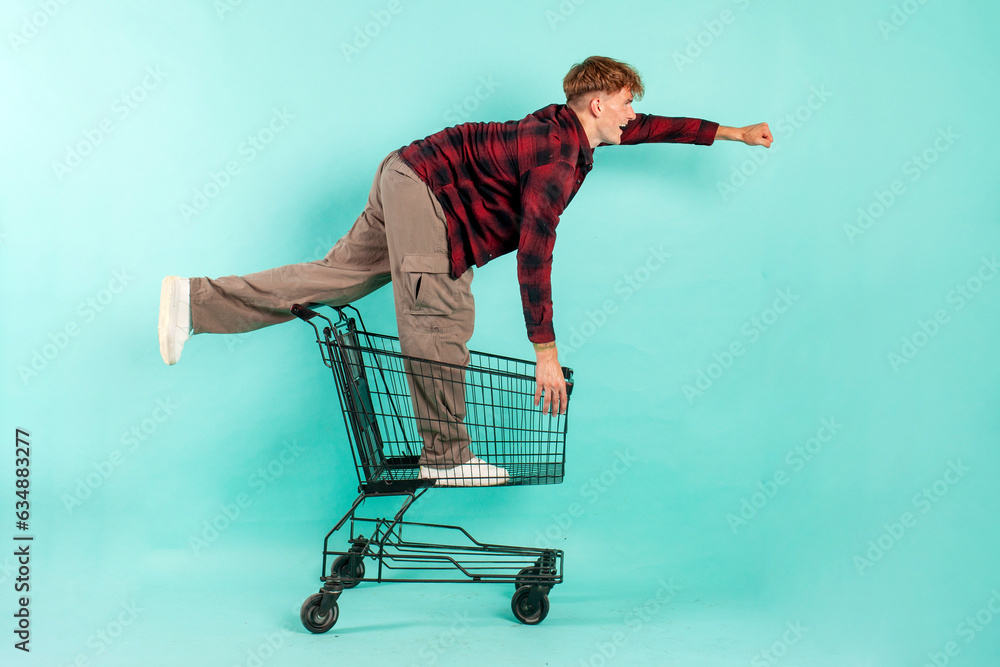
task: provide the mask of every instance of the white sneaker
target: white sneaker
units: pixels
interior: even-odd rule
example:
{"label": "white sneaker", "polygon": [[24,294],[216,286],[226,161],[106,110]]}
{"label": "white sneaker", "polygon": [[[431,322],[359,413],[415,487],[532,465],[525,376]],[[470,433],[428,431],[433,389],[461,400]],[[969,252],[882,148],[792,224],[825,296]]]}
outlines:
{"label": "white sneaker", "polygon": [[190,290],[189,279],[175,276],[168,276],[163,279],[161,289],[161,296],[158,325],[159,341],[161,355],[166,365],[173,365],[179,360],[183,346],[191,334]]}
{"label": "white sneaker", "polygon": [[452,468],[435,468],[427,466],[420,466],[420,479],[436,479],[436,486],[487,486],[502,485],[508,482],[509,476],[507,470],[485,462],[477,457],[473,457],[469,462]]}

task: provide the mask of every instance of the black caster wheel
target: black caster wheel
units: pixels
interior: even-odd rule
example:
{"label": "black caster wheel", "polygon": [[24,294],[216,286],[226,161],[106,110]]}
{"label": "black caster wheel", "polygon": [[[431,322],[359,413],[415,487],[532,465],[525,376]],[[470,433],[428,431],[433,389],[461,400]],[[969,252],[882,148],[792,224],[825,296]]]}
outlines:
{"label": "black caster wheel", "polygon": [[300,611],[300,619],[306,629],[313,633],[318,634],[324,633],[334,626],[338,619],[339,613],[339,607],[335,601],[330,610],[324,615],[320,613],[320,609],[323,596],[323,593],[316,593],[307,598],[303,604]]}
{"label": "black caster wheel", "polygon": [[529,576],[538,576],[541,572],[541,568],[537,566],[532,567],[528,567],[521,569],[518,573],[515,583],[515,592],[522,587],[535,583],[535,581],[525,580],[524,577]]}
{"label": "black caster wheel", "polygon": [[539,579],[526,579],[523,577],[537,577],[543,574],[542,567],[536,566],[527,567],[520,570],[515,581],[515,592],[522,587],[533,585],[540,585],[547,595],[551,590],[553,585],[539,583]]}
{"label": "black caster wheel", "polygon": [[536,605],[532,605],[529,601],[529,597],[531,590],[531,586],[521,586],[514,594],[511,602],[512,612],[519,621],[525,624],[538,624],[546,617],[549,610],[549,603],[547,595],[543,590]]}
{"label": "black caster wheel", "polygon": [[340,578],[344,589],[356,587],[364,576],[365,572],[364,560],[358,559],[352,574],[350,571],[350,557],[342,555],[335,559],[331,567],[331,576]]}

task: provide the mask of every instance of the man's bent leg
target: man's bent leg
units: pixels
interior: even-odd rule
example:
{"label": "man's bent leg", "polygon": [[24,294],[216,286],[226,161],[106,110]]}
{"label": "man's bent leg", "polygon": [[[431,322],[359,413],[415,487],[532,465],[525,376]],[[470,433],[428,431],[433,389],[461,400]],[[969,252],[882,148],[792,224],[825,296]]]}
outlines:
{"label": "man's bent leg", "polygon": [[[445,218],[442,209],[431,191],[400,159],[387,165],[382,185],[388,245],[401,350],[406,355],[465,367],[469,361],[468,342],[474,329],[474,301],[471,291],[472,269],[456,280],[451,278]],[[418,429],[423,440],[420,464],[438,467],[452,467],[468,462],[472,457],[469,436],[464,421],[466,416],[464,368],[448,368],[437,364],[407,363],[408,379]]]}
{"label": "man's bent leg", "polygon": [[[437,467],[455,467],[473,459],[466,425],[465,368],[470,360],[466,342],[471,338],[474,321],[471,293],[467,288],[472,278],[471,269],[456,282],[448,274],[423,273],[419,276],[420,288],[415,302],[411,302],[412,292],[403,296],[403,314],[397,316],[402,351],[407,355],[445,363],[407,362],[408,379],[418,427],[424,444],[419,464]],[[439,293],[454,290],[459,302],[467,300],[460,295],[464,287],[468,295],[467,306],[460,306],[447,316],[422,312],[422,305],[435,303],[426,296],[432,289]],[[440,290],[431,285],[440,282]]]}

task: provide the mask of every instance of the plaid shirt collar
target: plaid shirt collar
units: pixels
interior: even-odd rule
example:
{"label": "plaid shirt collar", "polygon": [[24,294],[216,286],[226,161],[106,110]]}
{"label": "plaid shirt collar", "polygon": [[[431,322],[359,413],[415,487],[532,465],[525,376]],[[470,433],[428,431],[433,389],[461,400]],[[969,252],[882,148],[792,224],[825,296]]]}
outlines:
{"label": "plaid shirt collar", "polygon": [[571,109],[568,105],[564,105],[561,112],[566,114],[572,119],[572,123],[576,126],[578,136],[580,143],[580,152],[577,165],[587,171],[593,168],[593,150],[590,145],[589,139],[579,118],[575,111]]}

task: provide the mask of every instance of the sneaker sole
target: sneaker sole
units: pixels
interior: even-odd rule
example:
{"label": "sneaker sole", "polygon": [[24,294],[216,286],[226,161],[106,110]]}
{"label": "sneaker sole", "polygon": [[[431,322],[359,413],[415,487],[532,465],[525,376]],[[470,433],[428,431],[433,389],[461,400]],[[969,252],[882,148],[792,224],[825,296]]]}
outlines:
{"label": "sneaker sole", "polygon": [[439,487],[475,487],[498,486],[505,485],[508,480],[499,481],[487,480],[454,480],[436,479],[434,486]]}
{"label": "sneaker sole", "polygon": [[435,482],[435,486],[464,487],[497,486],[504,485],[509,482],[509,477],[499,478],[456,478],[434,477],[420,477],[420,479]]}
{"label": "sneaker sole", "polygon": [[178,276],[168,276],[163,279],[161,286],[161,294],[159,311],[158,326],[159,345],[162,359],[168,365],[175,365],[179,359],[179,355],[175,358],[171,353],[171,333],[175,327],[170,326],[172,306],[174,305],[174,298]]}

